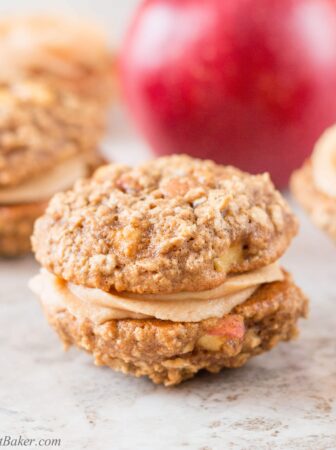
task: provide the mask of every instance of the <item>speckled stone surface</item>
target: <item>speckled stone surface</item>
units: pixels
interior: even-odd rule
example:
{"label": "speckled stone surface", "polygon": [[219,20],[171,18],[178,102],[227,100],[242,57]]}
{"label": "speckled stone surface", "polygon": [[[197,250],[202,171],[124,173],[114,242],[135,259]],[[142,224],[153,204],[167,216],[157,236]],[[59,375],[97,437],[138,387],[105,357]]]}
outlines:
{"label": "speckled stone surface", "polygon": [[[311,298],[311,312],[309,321],[301,322],[301,339],[290,344],[283,344],[270,353],[256,358],[242,369],[224,371],[219,375],[203,374],[176,388],[166,388],[154,385],[145,379],[134,379],[101,367],[94,367],[89,356],[74,349],[64,353],[58,339],[46,322],[37,301],[27,288],[27,281],[38,269],[32,257],[10,261],[0,261],[0,438],[7,435],[39,439],[56,438],[61,439],[60,449],[162,450],[285,449],[327,450],[336,448],[336,247],[300,214],[302,221],[301,232],[284,259],[287,268],[293,272],[298,283]],[[147,156],[143,150],[139,153],[134,145],[123,159],[136,161]],[[112,153],[119,159],[118,148],[114,143]]]}

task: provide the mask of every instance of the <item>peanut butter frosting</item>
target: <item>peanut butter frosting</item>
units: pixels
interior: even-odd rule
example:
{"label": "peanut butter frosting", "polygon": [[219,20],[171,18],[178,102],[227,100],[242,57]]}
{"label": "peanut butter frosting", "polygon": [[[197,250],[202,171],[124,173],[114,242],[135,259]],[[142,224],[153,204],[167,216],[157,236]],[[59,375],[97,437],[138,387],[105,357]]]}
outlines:
{"label": "peanut butter frosting", "polygon": [[48,199],[57,192],[70,188],[74,183],[78,179],[86,176],[88,171],[87,164],[82,155],[78,155],[58,164],[53,168],[28,180],[17,186],[0,188],[0,205],[11,205],[37,202]]}
{"label": "peanut butter frosting", "polygon": [[336,242],[336,198],[324,192],[319,188],[317,186],[313,175],[312,162],[311,160],[307,160],[301,168],[294,172],[291,178],[291,190],[294,196],[299,203],[306,211],[315,225],[327,232],[332,239]]}
{"label": "peanut butter frosting", "polygon": [[87,319],[93,322],[100,324],[113,319],[140,319],[153,318],[178,322],[197,322],[211,318],[219,318],[231,312],[233,308],[244,302],[263,284],[283,280],[283,273],[278,264],[275,263],[248,273],[231,276],[222,284],[216,288],[210,290],[197,292],[186,292],[164,295],[137,295],[129,293],[106,292],[101,290],[73,284],[60,279],[45,270],[31,280],[30,287],[40,298],[42,303],[54,308],[58,311],[63,308],[67,308],[76,318]]}
{"label": "peanut butter frosting", "polygon": [[336,198],[336,125],[325,131],[315,145],[312,157],[312,171],[315,184],[319,190],[329,196]]}

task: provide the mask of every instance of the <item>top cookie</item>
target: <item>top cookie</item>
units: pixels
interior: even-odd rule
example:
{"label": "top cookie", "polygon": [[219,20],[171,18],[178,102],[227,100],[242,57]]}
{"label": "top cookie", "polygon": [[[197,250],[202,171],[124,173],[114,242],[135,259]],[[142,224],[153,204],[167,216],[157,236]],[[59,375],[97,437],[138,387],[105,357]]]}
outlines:
{"label": "top cookie", "polygon": [[296,220],[282,196],[276,191],[267,174],[253,176],[232,167],[217,165],[211,161],[204,161],[185,156],[170,156],[148,162],[137,168],[118,165],[110,165],[100,168],[91,179],[78,182],[72,190],[54,196],[45,214],[36,223],[33,239],[33,245],[38,261],[51,272],[64,279],[75,283],[108,291],[112,289],[140,293],[167,293],[210,289],[222,283],[228,274],[247,271],[261,267],[278,259],[284,252],[298,228]]}
{"label": "top cookie", "polygon": [[109,98],[112,90],[112,66],[114,62],[109,49],[106,36],[98,27],[81,19],[50,15],[27,15],[21,16],[3,17],[0,21],[0,58],[7,63],[0,65],[0,80],[10,80],[18,76],[42,76],[53,83],[80,93],[106,102]]}
{"label": "top cookie", "polygon": [[70,92],[40,80],[25,79],[6,83],[0,83],[0,187],[16,185],[52,167],[57,163],[76,154],[81,153],[89,160],[95,156],[97,144],[104,126],[104,117],[100,107],[94,101],[84,100]]}

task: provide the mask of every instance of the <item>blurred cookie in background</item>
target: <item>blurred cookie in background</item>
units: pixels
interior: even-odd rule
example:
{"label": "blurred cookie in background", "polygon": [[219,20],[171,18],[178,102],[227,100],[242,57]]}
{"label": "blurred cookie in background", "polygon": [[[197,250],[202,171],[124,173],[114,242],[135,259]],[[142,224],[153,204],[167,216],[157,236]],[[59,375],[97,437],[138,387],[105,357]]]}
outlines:
{"label": "blurred cookie in background", "polygon": [[316,144],[312,155],[310,159],[306,161],[302,168],[294,172],[291,179],[291,189],[296,199],[306,211],[316,226],[324,230],[336,243],[336,125],[325,131]]}
{"label": "blurred cookie in background", "polygon": [[30,237],[35,219],[43,213],[47,201],[54,193],[71,187],[77,179],[88,175],[104,161],[98,151],[98,145],[105,127],[105,115],[97,102],[82,98],[54,84],[28,79],[18,81],[0,83],[0,256],[14,256],[28,252],[30,248]]}
{"label": "blurred cookie in background", "polygon": [[115,75],[115,60],[109,48],[107,40],[102,30],[93,24],[74,18],[46,15],[34,15],[30,16],[19,16],[3,18],[0,22],[0,59],[7,62],[0,67],[0,78],[8,80],[23,74],[29,76],[42,77],[65,88],[70,89],[86,97],[94,98],[104,104],[108,103],[111,98],[114,87]]}

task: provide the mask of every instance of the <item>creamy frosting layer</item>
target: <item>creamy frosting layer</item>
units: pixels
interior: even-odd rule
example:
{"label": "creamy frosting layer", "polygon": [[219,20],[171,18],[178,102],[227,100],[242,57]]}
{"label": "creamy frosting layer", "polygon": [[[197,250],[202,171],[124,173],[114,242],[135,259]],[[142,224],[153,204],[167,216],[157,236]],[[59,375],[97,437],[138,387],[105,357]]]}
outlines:
{"label": "creamy frosting layer", "polygon": [[95,323],[100,324],[113,319],[140,319],[153,318],[178,322],[197,322],[211,318],[219,318],[228,313],[236,306],[246,301],[257,289],[262,284],[282,280],[284,275],[278,264],[274,263],[261,269],[229,277],[223,284],[212,290],[197,292],[184,292],[176,294],[162,295],[137,295],[129,293],[110,293],[97,289],[80,286],[60,279],[48,272],[43,270],[30,281],[30,289],[40,297],[43,304],[58,311],[66,308],[76,317],[82,319],[88,318]]}
{"label": "creamy frosting layer", "polygon": [[332,197],[336,197],[336,126],[333,126],[325,131],[315,145],[312,157],[312,168],[315,185],[320,191]]}
{"label": "creamy frosting layer", "polygon": [[57,192],[70,188],[76,180],[87,175],[87,165],[82,155],[77,155],[60,163],[46,172],[26,181],[20,185],[6,188],[0,188],[0,204],[5,205],[10,205],[26,203],[31,203],[46,200]]}

